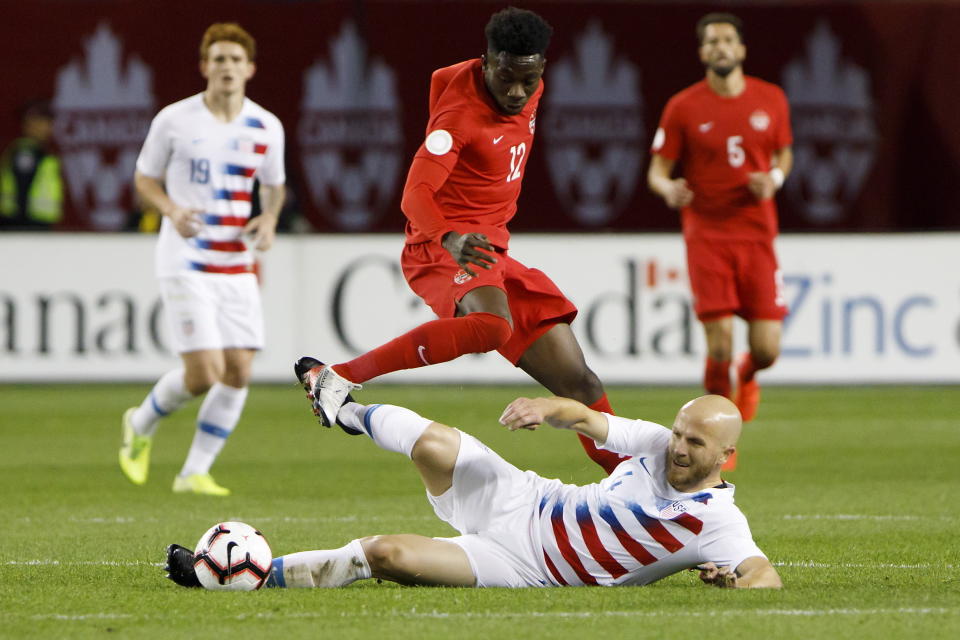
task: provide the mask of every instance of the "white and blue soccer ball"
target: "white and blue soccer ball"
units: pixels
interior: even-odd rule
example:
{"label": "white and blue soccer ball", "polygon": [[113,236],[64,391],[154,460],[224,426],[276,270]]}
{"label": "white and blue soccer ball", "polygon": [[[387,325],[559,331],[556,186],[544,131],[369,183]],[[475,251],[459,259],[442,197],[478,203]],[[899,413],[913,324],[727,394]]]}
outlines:
{"label": "white and blue soccer ball", "polygon": [[267,541],[260,531],[249,525],[241,522],[222,522],[213,526],[201,537],[194,551],[194,567],[197,577],[204,588],[214,590],[252,591],[262,587],[270,572],[272,560],[272,553]]}

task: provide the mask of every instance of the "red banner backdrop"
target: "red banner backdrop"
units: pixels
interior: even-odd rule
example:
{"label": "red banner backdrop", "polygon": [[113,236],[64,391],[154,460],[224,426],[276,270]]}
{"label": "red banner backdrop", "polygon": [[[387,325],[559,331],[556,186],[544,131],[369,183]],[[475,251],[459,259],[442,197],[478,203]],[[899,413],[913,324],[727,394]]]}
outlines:
{"label": "red banner backdrop", "polygon": [[[485,2],[268,2],[251,0],[102,2],[37,0],[0,3],[5,18],[0,23],[0,140],[18,135],[17,107],[33,97],[51,97],[56,114],[55,137],[68,186],[69,212],[64,228],[109,230],[127,227],[136,207],[131,194],[132,167],[151,117],[163,106],[203,89],[197,68],[199,39],[208,23],[236,19],[258,38],[258,73],[249,86],[249,96],[278,115],[286,127],[288,173],[297,208],[316,231],[400,231],[403,221],[398,204],[408,162],[423,137],[429,77],[432,70],[484,52],[483,25],[500,4]],[[889,230],[960,228],[960,126],[956,125],[960,80],[960,6],[953,3],[861,3],[735,5],[747,26],[747,72],[782,85],[791,101],[797,166],[779,198],[783,230]],[[716,5],[592,2],[516,2],[539,12],[554,25],[535,148],[529,164],[514,230],[677,230],[676,215],[648,192],[645,181],[649,144],[667,98],[702,77],[693,29],[696,19]]]}

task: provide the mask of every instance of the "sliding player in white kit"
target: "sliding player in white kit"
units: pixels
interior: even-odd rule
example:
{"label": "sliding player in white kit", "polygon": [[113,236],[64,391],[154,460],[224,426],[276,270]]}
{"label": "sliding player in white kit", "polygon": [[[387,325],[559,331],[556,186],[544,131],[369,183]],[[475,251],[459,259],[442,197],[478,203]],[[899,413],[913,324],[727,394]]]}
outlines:
{"label": "sliding player in white kit", "polygon": [[[208,471],[240,418],[245,402],[253,357],[263,345],[263,317],[252,249],[269,250],[284,197],[284,133],[279,119],[245,96],[246,82],[254,75],[255,41],[244,29],[234,23],[217,23],[207,29],[201,42],[200,70],[208,85],[204,92],[167,106],[154,119],[136,165],[135,184],[140,197],[164,216],[156,252],[156,269],[173,345],[184,365],[163,375],[140,406],[129,409],[122,418],[123,442],[119,457],[121,469],[130,481],[139,485],[147,480],[151,442],[159,421],[197,395],[207,394],[198,412],[196,433],[185,463],[173,483],[174,492],[228,496],[229,490],[216,483]],[[261,215],[251,218],[253,180],[260,180]]]}
{"label": "sliding player in white kit", "polygon": [[[686,569],[697,568],[703,582],[721,587],[781,587],[781,581],[773,566],[754,542],[747,520],[733,501],[734,485],[721,480],[720,467],[735,451],[743,420],[732,401],[714,394],[692,400],[681,408],[670,430],[654,423],[599,413],[574,400],[563,398],[516,399],[505,409],[499,421],[510,430],[534,429],[541,423],[582,433],[607,450],[631,456],[601,482],[582,486],[565,484],[513,466],[472,436],[397,406],[346,403],[337,416],[343,430],[369,436],[379,447],[408,455],[419,471],[435,513],[462,534],[454,538],[432,538],[409,534],[356,538],[340,549],[299,552],[275,558],[266,587],[341,587],[363,578],[385,579],[404,584],[489,587],[542,587],[576,585],[644,585]],[[198,586],[191,550],[172,544],[167,551],[167,577],[184,586]]]}

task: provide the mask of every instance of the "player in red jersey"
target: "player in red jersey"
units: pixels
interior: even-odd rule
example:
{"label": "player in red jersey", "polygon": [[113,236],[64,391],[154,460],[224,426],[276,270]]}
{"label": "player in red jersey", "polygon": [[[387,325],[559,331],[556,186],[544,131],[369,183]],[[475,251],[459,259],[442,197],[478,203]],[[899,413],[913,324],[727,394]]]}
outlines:
{"label": "player in red jersey", "polygon": [[[747,320],[749,352],[737,358],[735,401],[745,421],[754,418],[760,395],[756,372],[772,365],[779,354],[782,322],[787,312],[781,289],[782,283],[774,248],[778,224],[774,196],[792,167],[792,139],[787,101],[781,88],[743,73],[742,66],[746,53],[740,20],[731,14],[709,13],[697,23],[700,57],[706,68],[706,78],[673,96],[666,105],[652,146],[653,156],[648,175],[648,184],[670,207],[680,209],[695,310],[705,330],[708,351],[703,384],[709,393],[731,396],[730,368],[733,346],[733,314]],[[683,177],[671,178],[676,163],[681,163]]]}
{"label": "player in red jersey", "polygon": [[[509,7],[493,15],[486,27],[488,49],[484,56],[434,71],[431,82],[427,134],[410,167],[401,205],[408,220],[401,264],[409,285],[439,317],[350,361],[326,367],[313,358],[302,357],[295,368],[324,426],[331,426],[348,394],[361,383],[385,373],[448,361],[465,354],[497,351],[558,396],[573,398],[598,411],[612,412],[600,380],[586,365],[583,353],[569,325],[578,311],[545,274],[522,264],[509,256],[507,223],[515,215],[522,179],[532,147],[537,107],[543,91],[544,54],[553,30],[537,13]],[[622,460],[618,455],[597,449],[589,438],[580,438],[589,455],[609,472]]]}

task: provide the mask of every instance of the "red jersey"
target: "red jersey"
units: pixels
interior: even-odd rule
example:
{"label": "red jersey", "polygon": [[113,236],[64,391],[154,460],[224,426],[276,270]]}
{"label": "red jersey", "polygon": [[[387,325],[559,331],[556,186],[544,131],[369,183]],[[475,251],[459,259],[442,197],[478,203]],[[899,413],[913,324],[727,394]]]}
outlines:
{"label": "red jersey", "polygon": [[771,239],[777,234],[777,219],[774,198],[759,202],[747,187],[749,173],[770,171],[772,153],[792,144],[788,104],[783,91],[777,86],[754,77],[745,76],[745,90],[737,97],[724,97],[714,93],[705,79],[674,95],[666,105],[652,147],[652,152],[681,163],[683,174],[694,194],[693,202],[681,211],[684,234],[686,238]]}
{"label": "red jersey", "polygon": [[[485,86],[480,59],[472,59],[434,72],[431,81],[427,136],[415,156],[404,190],[403,209],[408,218],[406,229],[407,243],[439,242],[445,233],[452,230],[461,233],[476,232],[486,234],[491,244],[506,250],[509,238],[506,225],[515,214],[524,171],[532,147],[537,107],[543,91],[543,82],[518,115],[508,115],[501,112]],[[411,197],[419,187],[421,195],[432,195],[430,199]]]}

